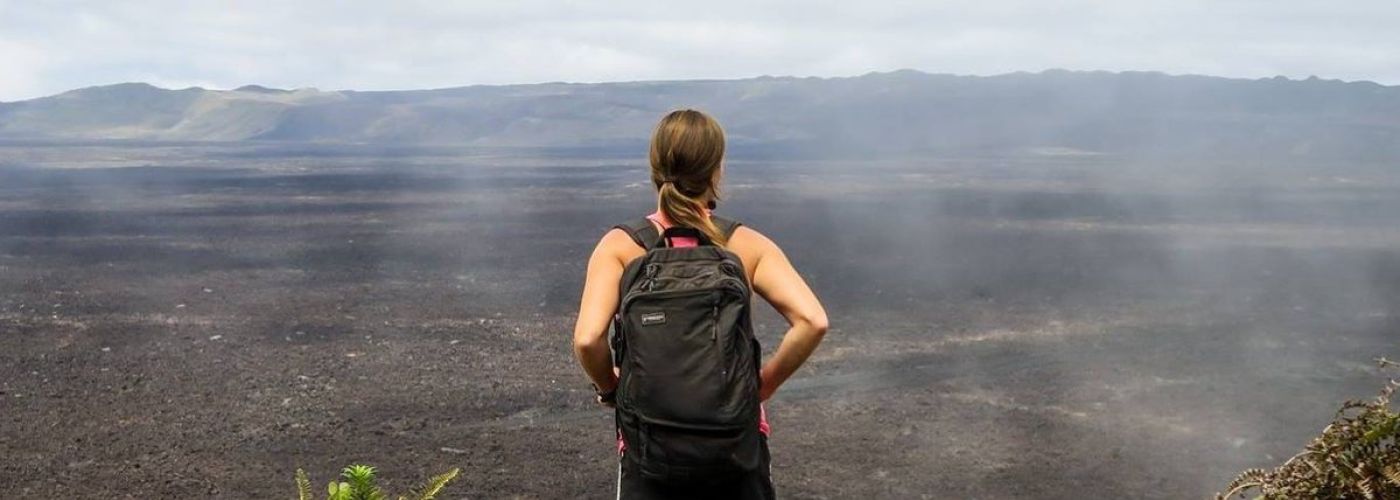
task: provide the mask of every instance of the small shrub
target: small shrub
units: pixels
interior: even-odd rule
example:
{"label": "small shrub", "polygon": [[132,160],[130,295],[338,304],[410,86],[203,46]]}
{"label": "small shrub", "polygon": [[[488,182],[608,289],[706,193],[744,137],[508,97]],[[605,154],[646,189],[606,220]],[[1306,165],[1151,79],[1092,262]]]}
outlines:
{"label": "small shrub", "polygon": [[[341,475],[342,481],[331,481],[328,486],[327,500],[388,500],[389,498],[376,484],[376,468],[365,465],[353,465],[343,469]],[[452,481],[459,475],[460,469],[455,468],[445,473],[431,478],[426,485],[405,495],[397,496],[397,500],[433,500]],[[298,492],[298,500],[312,500],[311,483],[305,471],[299,468],[296,472],[295,480]]]}
{"label": "small shrub", "polygon": [[[1378,396],[1370,401],[1347,401],[1338,412],[1332,423],[1300,453],[1272,471],[1261,469],[1246,470],[1228,484],[1225,493],[1218,495],[1218,500],[1255,491],[1264,499],[1322,498],[1335,499],[1400,499],[1400,415],[1390,407],[1391,397],[1400,385],[1400,381],[1390,379]],[[1378,360],[1382,368],[1396,368],[1400,364],[1382,358]]]}

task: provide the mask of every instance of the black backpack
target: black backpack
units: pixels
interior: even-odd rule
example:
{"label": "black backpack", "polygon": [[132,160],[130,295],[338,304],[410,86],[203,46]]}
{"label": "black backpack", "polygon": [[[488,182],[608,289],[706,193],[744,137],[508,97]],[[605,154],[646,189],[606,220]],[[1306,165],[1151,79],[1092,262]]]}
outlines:
{"label": "black backpack", "polygon": [[[736,254],[712,244],[704,234],[694,228],[672,227],[660,235],[650,221],[643,219],[620,225],[647,253],[626,265],[620,284],[620,303],[613,324],[612,344],[615,364],[622,369],[616,397],[616,423],[627,448],[624,456],[643,476],[673,484],[721,482],[758,469],[761,457],[759,381],[760,347],[753,334],[750,303],[751,291],[742,263]],[[740,223],[720,217],[711,218],[727,237]],[[673,248],[669,243],[676,236],[697,238],[699,246]]]}

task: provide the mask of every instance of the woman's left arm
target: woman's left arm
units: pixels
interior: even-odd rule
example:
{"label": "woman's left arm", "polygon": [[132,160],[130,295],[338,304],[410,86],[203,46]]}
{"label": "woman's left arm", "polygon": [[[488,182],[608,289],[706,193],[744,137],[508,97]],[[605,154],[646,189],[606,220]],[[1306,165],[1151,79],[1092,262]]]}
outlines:
{"label": "woman's left arm", "polygon": [[617,252],[620,244],[633,245],[629,236],[620,230],[612,230],[603,237],[590,257],[579,312],[574,331],[573,345],[576,358],[595,385],[602,391],[614,390],[617,384],[617,376],[613,370],[612,355],[607,336],[608,328],[618,302],[618,288],[623,270],[623,266]]}

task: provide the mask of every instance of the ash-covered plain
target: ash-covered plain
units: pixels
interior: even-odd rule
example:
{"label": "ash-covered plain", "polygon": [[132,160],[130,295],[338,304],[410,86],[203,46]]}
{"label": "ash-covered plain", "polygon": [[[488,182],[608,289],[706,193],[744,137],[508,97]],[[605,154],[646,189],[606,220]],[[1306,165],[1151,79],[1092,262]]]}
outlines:
{"label": "ash-covered plain", "polygon": [[[293,493],[292,471],[303,466],[318,484],[352,461],[375,464],[395,491],[453,466],[465,470],[449,497],[610,497],[616,479],[610,415],[597,407],[568,347],[584,263],[595,241],[610,225],[654,208],[642,152],[240,144],[0,144],[0,490],[6,498],[286,498]],[[1045,153],[971,158],[802,160],[735,154],[728,163],[721,211],[763,232],[782,245],[828,307],[833,327],[810,363],[768,404],[778,493],[797,498],[1190,498],[1213,494],[1240,469],[1281,463],[1321,429],[1343,400],[1373,395],[1382,380],[1371,359],[1400,352],[1400,173],[1385,164],[1153,164],[1124,157]],[[761,305],[760,338],[769,352],[779,343],[782,323]]]}

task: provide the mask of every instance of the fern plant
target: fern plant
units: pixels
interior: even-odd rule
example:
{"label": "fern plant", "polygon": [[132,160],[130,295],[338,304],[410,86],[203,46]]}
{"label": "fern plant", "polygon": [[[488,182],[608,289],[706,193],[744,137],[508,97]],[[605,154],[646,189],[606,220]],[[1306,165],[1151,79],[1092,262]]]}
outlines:
{"label": "fern plant", "polygon": [[[341,481],[331,481],[328,486],[327,500],[388,500],[389,498],[376,483],[376,468],[365,465],[352,465],[342,470]],[[404,495],[397,496],[397,500],[434,500],[441,491],[460,474],[460,469],[454,469],[434,477],[423,486]],[[311,483],[304,470],[297,469],[295,477],[299,500],[312,500]]]}
{"label": "fern plant", "polygon": [[[1247,469],[1227,485],[1225,493],[1216,496],[1220,500],[1254,491],[1263,499],[1321,498],[1338,499],[1400,499],[1400,414],[1391,408],[1391,397],[1400,386],[1400,381],[1390,379],[1377,397],[1368,401],[1347,401],[1338,412],[1332,423],[1300,453],[1272,471],[1261,469]],[[1378,360],[1382,368],[1400,368],[1400,364],[1382,358]]]}

